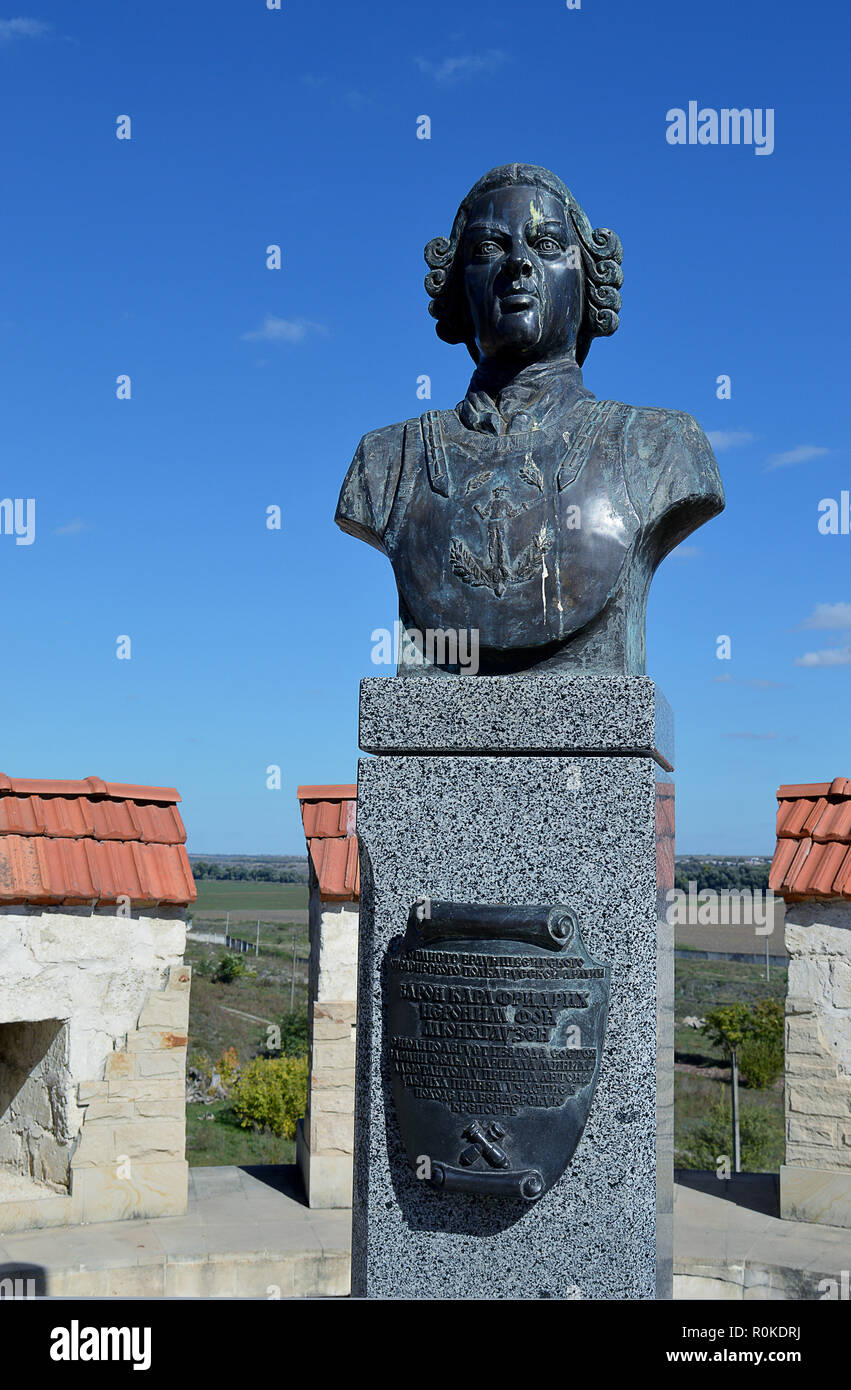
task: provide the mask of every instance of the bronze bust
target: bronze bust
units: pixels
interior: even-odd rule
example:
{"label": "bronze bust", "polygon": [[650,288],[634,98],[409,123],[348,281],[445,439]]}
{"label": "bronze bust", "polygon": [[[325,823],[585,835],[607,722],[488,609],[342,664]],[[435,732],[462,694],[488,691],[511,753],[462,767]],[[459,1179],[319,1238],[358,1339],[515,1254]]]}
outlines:
{"label": "bronze bust", "polygon": [[[650,580],[665,554],[724,507],[723,489],[712,449],[697,422],[686,413],[596,399],[583,384],[581,367],[594,337],[612,335],[619,323],[622,248],[618,236],[606,229],[593,229],[572,193],[554,174],[538,166],[513,164],[494,169],[477,182],[458,208],[450,238],[434,238],[425,249],[430,310],[442,340],[466,345],[476,365],[465,399],[452,411],[435,411],[364,435],[344,482],[336,515],[337,525],[388,555],[398,584],[401,624],[418,632],[468,629],[478,634],[479,674],[574,671],[642,674],[645,669],[645,612]],[[456,668],[426,668],[428,675],[451,674]]]}

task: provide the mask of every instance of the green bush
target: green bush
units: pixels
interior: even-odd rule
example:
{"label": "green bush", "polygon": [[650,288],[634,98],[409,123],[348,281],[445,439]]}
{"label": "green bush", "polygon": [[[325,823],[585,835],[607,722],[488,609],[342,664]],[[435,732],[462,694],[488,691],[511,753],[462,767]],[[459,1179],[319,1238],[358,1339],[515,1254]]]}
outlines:
{"label": "green bush", "polygon": [[765,1089],[772,1086],[784,1071],[784,1054],[783,1041],[760,1038],[752,1038],[745,1041],[739,1050],[738,1059],[742,1078],[751,1089]]}
{"label": "green bush", "polygon": [[282,1054],[294,1057],[307,1056],[309,1044],[308,1019],[308,1010],[306,1005],[296,1010],[283,1015],[280,1022],[280,1050]]}
{"label": "green bush", "polygon": [[240,955],[224,953],[220,958],[212,978],[215,983],[230,983],[246,973],[246,964]]}
{"label": "green bush", "polygon": [[782,1044],[784,1035],[784,1007],[782,1002],[775,998],[763,998],[752,1006],[752,1023],[754,1034],[762,1039]]}
{"label": "green bush", "polygon": [[[732,1156],[732,1125],[731,1110],[722,1097],[711,1105],[704,1120],[694,1131],[689,1144],[690,1167],[700,1170],[716,1170],[719,1156]],[[739,1115],[742,1170],[747,1171],[762,1171],[770,1163],[773,1135],[770,1117],[761,1110],[742,1106]]]}
{"label": "green bush", "polygon": [[256,1057],[246,1066],[231,1092],[231,1103],[242,1127],[268,1131],[289,1140],[295,1138],[296,1122],[306,1110],[308,1068],[307,1057],[282,1056],[273,1058]]}

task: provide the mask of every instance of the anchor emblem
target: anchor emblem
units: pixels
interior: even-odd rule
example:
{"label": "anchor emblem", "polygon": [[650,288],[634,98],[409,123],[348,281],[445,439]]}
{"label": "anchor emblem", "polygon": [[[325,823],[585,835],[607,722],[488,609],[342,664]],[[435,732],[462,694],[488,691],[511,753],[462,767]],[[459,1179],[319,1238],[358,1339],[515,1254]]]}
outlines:
{"label": "anchor emblem", "polygon": [[487,559],[474,555],[462,539],[453,536],[450,546],[449,557],[453,571],[466,583],[473,587],[489,587],[499,599],[510,585],[524,582],[538,573],[543,558],[552,546],[553,535],[545,524],[532,541],[525,546],[512,561],[505,534],[506,524],[524,511],[526,507],[511,502],[508,487],[499,486],[493,489],[490,501],[484,506],[477,504],[474,509],[488,527]]}

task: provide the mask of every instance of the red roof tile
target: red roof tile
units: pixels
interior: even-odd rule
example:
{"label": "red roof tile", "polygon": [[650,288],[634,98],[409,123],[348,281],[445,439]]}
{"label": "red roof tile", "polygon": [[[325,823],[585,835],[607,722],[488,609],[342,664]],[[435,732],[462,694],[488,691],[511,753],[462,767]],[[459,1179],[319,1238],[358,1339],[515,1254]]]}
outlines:
{"label": "red roof tile", "polygon": [[302,814],[305,836],[309,839],[345,838],[354,831],[356,802],[347,800],[342,801],[325,801],[302,803]]}
{"label": "red roof tile", "polygon": [[832,840],[851,843],[851,797],[844,800],[838,800],[828,805],[813,832],[813,838],[818,841]]}
{"label": "red roof tile", "polygon": [[834,881],[834,892],[839,893],[844,897],[851,897],[851,848],[848,848],[842,861],[837,871]]}
{"label": "red roof tile", "polygon": [[360,886],[358,844],[355,836],[344,838],[312,839],[308,841],[308,849],[318,882],[322,901],[345,901],[358,899]]}
{"label": "red roof tile", "polygon": [[188,905],[197,895],[185,847],[186,833],[175,803],[180,799],[175,789],[111,783],[93,776],[79,782],[13,779],[0,773],[0,904],[111,904],[124,897],[133,905]]}
{"label": "red roof tile", "polygon": [[772,892],[779,893],[791,863],[797,853],[798,843],[792,839],[783,839],[778,841],[770,871],[769,886]]}
{"label": "red roof tile", "polygon": [[355,834],[357,787],[351,784],[299,786],[298,793],[308,851],[322,901],[353,901],[358,899],[360,883],[357,839]]}
{"label": "red roof tile", "polygon": [[20,795],[73,796],[101,795],[119,799],[134,799],[146,801],[175,803],[181,800],[175,788],[154,787],[131,784],[106,783],[98,777],[90,777],[80,781],[62,781],[12,778],[0,773],[0,795],[7,791]]}
{"label": "red roof tile", "polygon": [[777,816],[777,837],[798,837],[802,832],[803,826],[814,803],[804,798],[797,800],[784,800],[779,802]]}
{"label": "red roof tile", "polygon": [[839,777],[829,783],[784,785],[778,789],[777,843],[769,880],[770,888],[788,900],[846,898],[851,899],[851,779]]}
{"label": "red roof tile", "polygon": [[655,820],[657,882],[673,887],[675,867],[675,793],[673,783],[656,782]]}
{"label": "red roof tile", "polygon": [[302,786],[297,789],[297,797],[300,802],[339,800],[356,800],[357,794],[357,788],[355,784],[332,784],[330,785],[310,785]]}

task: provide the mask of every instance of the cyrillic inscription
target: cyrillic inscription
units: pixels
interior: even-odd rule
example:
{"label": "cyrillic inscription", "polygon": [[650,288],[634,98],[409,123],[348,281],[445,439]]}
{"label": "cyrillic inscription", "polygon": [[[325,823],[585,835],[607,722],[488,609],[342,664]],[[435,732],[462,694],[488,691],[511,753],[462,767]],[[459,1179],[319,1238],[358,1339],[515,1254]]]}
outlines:
{"label": "cyrillic inscription", "polygon": [[411,908],[405,939],[389,951],[386,964],[386,1051],[399,1127],[413,1168],[424,1154],[429,1157],[429,1183],[446,1194],[474,1194],[536,1201],[561,1174],[578,1144],[596,1085],[606,1024],[610,969],[588,955],[575,913],[569,906],[487,905],[419,899]]}
{"label": "cyrillic inscription", "polygon": [[[553,961],[537,956],[494,956],[461,951],[419,950],[390,961],[390,970],[403,974],[417,971],[417,980],[399,980],[398,996],[412,1005],[419,1023],[416,1037],[397,1034],[389,1038],[390,1060],[401,1082],[419,1098],[439,1100],[456,1113],[514,1114],[522,1106],[557,1108],[592,1079],[597,1063],[596,1048],[551,1046],[554,1032],[565,1012],[588,1009],[588,996],[577,989],[546,987],[549,981],[572,982],[603,978],[603,968],[588,969],[580,958],[568,957]],[[429,976],[487,979],[482,985],[444,983]],[[543,988],[527,988],[531,981],[543,983]]]}

